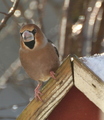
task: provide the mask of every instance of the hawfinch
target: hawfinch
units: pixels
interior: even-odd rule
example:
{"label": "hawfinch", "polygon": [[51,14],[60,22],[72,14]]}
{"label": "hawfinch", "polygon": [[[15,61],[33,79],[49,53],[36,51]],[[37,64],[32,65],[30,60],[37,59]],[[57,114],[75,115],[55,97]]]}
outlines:
{"label": "hawfinch", "polygon": [[51,77],[55,79],[55,72],[59,66],[59,63],[58,52],[54,44],[46,38],[44,34],[38,26],[34,24],[26,24],[28,25],[24,25],[20,30],[20,52],[19,50],[20,56],[20,60],[23,67],[27,73],[33,80],[37,80],[38,82],[38,84],[35,90],[35,97],[41,100],[40,94],[41,95],[40,89],[42,82],[46,81]]}

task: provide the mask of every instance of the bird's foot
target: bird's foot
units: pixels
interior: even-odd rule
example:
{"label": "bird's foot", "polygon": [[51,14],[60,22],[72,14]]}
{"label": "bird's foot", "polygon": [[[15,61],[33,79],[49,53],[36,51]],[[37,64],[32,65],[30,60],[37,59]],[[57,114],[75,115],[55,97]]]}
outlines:
{"label": "bird's foot", "polygon": [[35,98],[41,101],[43,100],[41,98],[40,95],[42,95],[42,94],[39,89],[40,89],[41,85],[42,84],[38,84],[34,91],[35,93]]}
{"label": "bird's foot", "polygon": [[50,71],[50,76],[54,79],[56,79],[55,74],[53,71]]}

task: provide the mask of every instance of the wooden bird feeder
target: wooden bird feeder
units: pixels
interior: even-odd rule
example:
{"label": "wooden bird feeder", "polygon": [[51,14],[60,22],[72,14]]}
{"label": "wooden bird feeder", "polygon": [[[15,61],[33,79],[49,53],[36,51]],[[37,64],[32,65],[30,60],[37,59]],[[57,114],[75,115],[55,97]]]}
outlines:
{"label": "wooden bird feeder", "polygon": [[55,80],[51,78],[47,84],[46,84],[42,90],[42,98],[43,102],[33,99],[28,105],[22,112],[18,117],[16,120],[104,120],[104,116],[103,118],[104,112],[104,82],[97,76],[81,61],[75,56],[68,56],[63,62],[60,66],[57,72],[56,80]]}

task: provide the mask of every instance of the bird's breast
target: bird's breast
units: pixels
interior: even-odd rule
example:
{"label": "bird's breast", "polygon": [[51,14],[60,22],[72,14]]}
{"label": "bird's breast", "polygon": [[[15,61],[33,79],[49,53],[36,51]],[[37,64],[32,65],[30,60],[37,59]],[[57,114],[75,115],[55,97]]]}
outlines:
{"label": "bird's breast", "polygon": [[52,54],[48,52],[50,51],[47,51],[43,49],[44,50],[32,51],[28,51],[28,52],[20,50],[20,57],[21,63],[27,73],[31,78],[35,80],[39,80],[44,81],[50,77],[49,72],[52,70],[56,70],[54,69],[58,68],[58,59],[55,58],[55,56],[51,55]]}

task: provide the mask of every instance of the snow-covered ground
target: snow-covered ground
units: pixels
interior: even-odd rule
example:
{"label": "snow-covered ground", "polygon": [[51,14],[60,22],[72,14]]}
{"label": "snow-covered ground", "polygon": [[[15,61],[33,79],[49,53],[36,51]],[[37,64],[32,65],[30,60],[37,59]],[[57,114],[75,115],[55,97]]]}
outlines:
{"label": "snow-covered ground", "polygon": [[87,57],[83,57],[79,58],[84,62],[82,63],[86,64],[96,75],[104,81],[104,53],[100,54],[96,54],[93,56]]}

